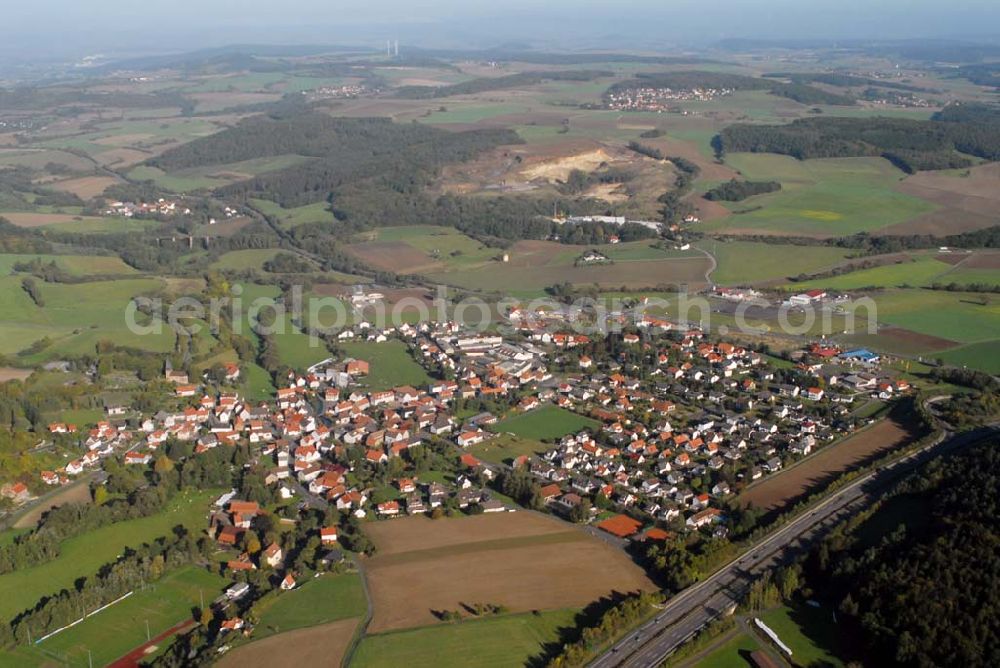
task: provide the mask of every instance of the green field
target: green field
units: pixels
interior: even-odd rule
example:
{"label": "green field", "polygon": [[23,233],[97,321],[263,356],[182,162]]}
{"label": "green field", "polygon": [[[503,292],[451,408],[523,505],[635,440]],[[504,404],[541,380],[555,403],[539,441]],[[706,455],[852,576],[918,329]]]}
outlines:
{"label": "green field", "polygon": [[586,429],[594,429],[599,425],[596,421],[579,415],[570,411],[551,405],[545,405],[526,413],[518,414],[500,421],[495,425],[494,430],[501,433],[508,432],[527,439],[540,440],[546,440],[557,439],[567,434]]}
{"label": "green field", "polygon": [[228,582],[217,575],[196,567],[187,567],[171,572],[151,585],[76,625],[32,647],[22,647],[13,652],[0,654],[0,666],[48,665],[55,656],[69,666],[87,666],[90,658],[94,665],[106,665],[147,641],[146,625],[148,621],[150,635],[154,636],[191,617],[192,608],[198,606],[203,597],[206,602],[215,598]]}
{"label": "green field", "polygon": [[983,295],[953,292],[910,289],[906,290],[889,290],[874,295],[879,321],[923,333],[963,343],[994,341],[1000,338],[1000,300],[986,296],[986,304],[982,304]]}
{"label": "green field", "polygon": [[979,278],[981,282],[1000,283],[1000,270],[971,270],[976,274],[964,276],[951,265],[928,256],[918,256],[900,262],[852,272],[832,277],[812,280],[794,284],[793,289],[797,291],[815,288],[821,288],[837,290],[855,290],[870,287],[881,287],[888,288],[905,286],[920,287],[934,284],[955,282],[964,284],[974,282]]}
{"label": "green field", "polygon": [[[126,308],[133,295],[156,293],[164,284],[158,279],[131,278],[75,284],[37,282],[44,301],[44,307],[37,306],[21,287],[21,278],[17,276],[0,277],[0,308],[4,314],[0,327],[0,353],[13,354],[20,352],[36,340],[47,337],[52,341],[46,349],[21,357],[20,361],[29,364],[60,355],[93,353],[95,344],[102,339],[114,340],[118,344],[156,352],[166,352],[173,349],[174,333],[168,326],[161,327],[159,332],[131,331],[126,320]],[[140,324],[145,321],[140,314],[135,320]]]}
{"label": "green field", "polygon": [[156,220],[117,217],[119,216],[110,216],[108,217],[81,217],[81,220],[54,223],[44,226],[44,229],[60,232],[67,232],[85,234],[97,234],[146,231],[159,225]]}
{"label": "green field", "polygon": [[36,259],[46,264],[52,262],[65,271],[75,276],[110,275],[128,275],[137,273],[135,269],[127,265],[119,258],[115,256],[75,255],[28,255],[0,254],[0,276],[12,273],[14,264],[31,262]]}
{"label": "green field", "polygon": [[382,343],[364,342],[348,342],[340,345],[344,357],[351,357],[367,361],[370,365],[370,374],[360,380],[372,390],[377,391],[403,385],[409,385],[419,389],[426,386],[431,380],[424,369],[411,356],[405,344],[399,341],[390,340]]}
{"label": "green field", "polygon": [[176,192],[185,192],[218,187],[268,172],[280,170],[310,160],[306,157],[297,155],[279,155],[226,164],[214,165],[178,170],[174,172],[165,172],[158,168],[146,165],[135,167],[127,175],[130,179],[141,180],[149,180],[166,189]]}
{"label": "green field", "polygon": [[795,663],[804,666],[821,665],[838,668],[844,665],[838,657],[831,653],[830,648],[838,647],[838,633],[831,616],[832,612],[827,609],[818,609],[805,606],[791,608],[785,606],[765,613],[760,617],[792,651]]}
{"label": "green field", "polygon": [[934,210],[934,205],[918,198],[895,192],[892,187],[905,175],[882,158],[849,158],[798,160],[782,155],[736,153],[727,156],[726,161],[750,180],[776,180],[782,183],[782,191],[753,197],[741,202],[727,203],[734,215],[706,224],[705,229],[710,231],[825,236],[842,236],[864,231],[874,232]]}
{"label": "green field", "polygon": [[560,643],[560,630],[573,628],[576,612],[572,610],[560,610],[534,614],[528,613],[449,624],[443,624],[396,632],[366,636],[359,645],[351,663],[352,668],[393,668],[397,666],[412,668],[519,668],[531,664],[530,660],[541,655],[549,645]]}
{"label": "green field", "polygon": [[1000,340],[993,340],[963,346],[932,355],[942,359],[948,364],[963,367],[968,367],[1000,375]]}
{"label": "green field", "polygon": [[478,458],[485,461],[499,464],[508,463],[512,460],[523,455],[529,455],[541,454],[552,447],[536,440],[504,434],[467,448],[469,452]]}
{"label": "green field", "polygon": [[476,101],[468,102],[451,99],[442,99],[440,106],[444,107],[446,111],[434,111],[428,116],[420,120],[424,122],[434,124],[474,123],[498,116],[528,112],[529,106],[522,104],[509,104],[505,103],[491,104],[483,104]]}
{"label": "green field", "polygon": [[272,201],[259,199],[251,199],[251,203],[266,215],[277,217],[283,227],[293,228],[299,225],[318,222],[334,223],[334,218],[327,203],[320,202],[293,208],[285,208]]}
{"label": "green field", "polygon": [[748,667],[752,665],[746,658],[751,652],[760,649],[760,644],[751,636],[740,632],[736,637],[722,645],[698,661],[694,665],[698,668],[725,668]]}
{"label": "green field", "polygon": [[282,593],[266,604],[258,606],[260,617],[253,638],[258,640],[271,635],[295,629],[323,624],[349,618],[362,617],[366,614],[367,604],[360,575],[352,572],[338,575],[325,575],[300,582],[300,586],[292,591]]}
{"label": "green field", "polygon": [[76,579],[92,575],[103,565],[112,561],[128,546],[141,544],[168,534],[173,527],[181,524],[196,530],[204,528],[209,504],[218,494],[217,490],[192,493],[186,491],[173,499],[165,511],[154,516],[122,522],[101,528],[67,540],[60,545],[60,556],[50,562],[0,575],[0,591],[7,592],[0,600],[0,619],[8,619],[33,605],[44,596],[72,587]]}
{"label": "green field", "polygon": [[495,248],[490,248],[452,228],[427,225],[415,226],[387,227],[379,230],[377,234],[377,242],[402,242],[427,254],[429,261],[439,261],[450,269],[464,267],[487,261],[498,255],[501,251]]}
{"label": "green field", "polygon": [[704,240],[698,246],[714,255],[719,265],[711,276],[714,283],[721,285],[743,285],[784,279],[804,273],[812,273],[837,264],[846,258],[849,251],[832,247],[820,246],[803,246],[732,241],[727,242]]}
{"label": "green field", "polygon": [[[651,241],[637,241],[628,243],[580,246],[554,244],[548,245],[518,244],[509,249],[510,262],[506,263],[491,260],[498,252],[490,253],[489,260],[469,266],[458,265],[438,271],[423,272],[431,280],[472,290],[501,291],[506,295],[523,298],[544,296],[546,287],[565,282],[589,286],[597,285],[609,289],[616,289],[622,286],[651,288],[660,284],[702,284],[710,261],[698,250],[679,251],[654,249]],[[587,249],[596,249],[614,262],[575,266],[576,261]]]}
{"label": "green field", "polygon": [[213,268],[220,270],[242,271],[251,270],[264,271],[263,264],[271,259],[281,251],[273,248],[264,248],[262,249],[250,249],[230,251],[222,254],[212,265]]}

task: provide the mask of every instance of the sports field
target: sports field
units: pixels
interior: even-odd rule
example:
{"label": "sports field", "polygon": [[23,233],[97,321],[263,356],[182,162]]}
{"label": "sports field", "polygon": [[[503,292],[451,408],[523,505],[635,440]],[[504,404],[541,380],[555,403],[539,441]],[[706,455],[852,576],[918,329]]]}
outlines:
{"label": "sports field", "polygon": [[587,429],[593,430],[599,426],[599,422],[553,405],[544,405],[539,408],[512,416],[500,421],[494,426],[494,430],[499,433],[510,433],[527,439],[540,440],[546,440],[557,439],[567,434]]}
{"label": "sports field", "polygon": [[931,202],[893,190],[904,174],[882,158],[847,158],[799,160],[782,155],[737,153],[726,156],[726,162],[749,180],[778,180],[783,186],[779,192],[756,196],[743,201],[725,204],[734,212],[732,216],[705,224],[706,231],[730,233],[796,235],[821,237],[842,236],[864,231],[875,232],[931,212],[937,207]]}
{"label": "sports field", "polygon": [[394,668],[398,666],[410,666],[414,668],[516,668],[531,664],[531,659],[540,656],[548,645],[560,642],[560,629],[573,629],[576,610],[568,609],[542,612],[505,615],[500,617],[469,620],[454,624],[440,625],[366,636],[359,645],[351,663],[352,668]]}
{"label": "sports field", "polygon": [[72,586],[77,578],[90,576],[105,564],[114,560],[126,546],[138,545],[168,534],[174,526],[183,525],[193,529],[203,528],[210,501],[219,495],[217,490],[197,492],[184,492],[172,500],[165,511],[154,516],[122,522],[101,528],[67,540],[60,544],[60,555],[54,560],[35,566],[0,575],[0,588],[5,594],[0,600],[0,618],[7,619],[32,606],[42,597]]}
{"label": "sports field", "polygon": [[40,666],[49,665],[54,657],[68,666],[87,666],[91,657],[94,665],[106,665],[147,641],[147,621],[151,638],[191,617],[193,608],[199,606],[202,598],[207,602],[217,597],[228,582],[219,576],[197,567],[186,567],[171,572],[150,585],[80,623],[30,648],[22,647],[0,659],[0,663],[25,666],[34,665]]}
{"label": "sports field", "polygon": [[623,552],[565,522],[536,513],[518,512],[434,520],[419,516],[371,524],[367,530],[379,552],[366,563],[365,572],[375,612],[368,630],[372,633],[436,624],[443,610],[459,611],[464,617],[470,616],[463,604],[487,603],[503,605],[513,612],[575,608],[588,604],[614,591],[625,592],[655,588],[652,582]]}

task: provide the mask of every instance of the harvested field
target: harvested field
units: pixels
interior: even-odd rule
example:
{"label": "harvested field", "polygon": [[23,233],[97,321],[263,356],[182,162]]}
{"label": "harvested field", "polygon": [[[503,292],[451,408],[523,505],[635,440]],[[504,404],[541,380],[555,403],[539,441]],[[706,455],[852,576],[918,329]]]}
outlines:
{"label": "harvested field", "polygon": [[265,665],[277,668],[292,668],[309,665],[324,666],[339,666],[346,651],[353,637],[358,620],[348,619],[331,623],[282,633],[240,647],[226,654],[215,665],[219,668],[243,668],[249,665]]}
{"label": "harvested field", "polygon": [[897,345],[888,347],[895,349],[902,349],[901,346],[921,351],[937,351],[957,347],[959,343],[949,339],[921,333],[903,328],[890,326],[878,329],[878,337]]}
{"label": "harvested field", "polygon": [[425,253],[404,242],[398,241],[385,241],[354,244],[348,247],[349,251],[371,266],[383,270],[396,272],[401,274],[416,273],[439,268],[439,263],[430,260]]}
{"label": "harvested field", "polygon": [[52,184],[55,189],[75,194],[85,201],[102,194],[107,187],[119,182],[114,177],[101,176],[92,176],[72,179],[57,182]]}
{"label": "harvested field", "polygon": [[1000,181],[1000,164],[992,163],[963,171],[969,176],[960,176],[950,172],[921,172],[906,178],[895,188],[900,192],[922,198],[941,206],[940,210],[917,217],[912,220],[886,228],[884,232],[888,234],[926,234],[945,235],[980,229],[1000,223],[1000,190],[997,186]]}
{"label": "harvested field", "polygon": [[372,524],[367,531],[380,550],[364,567],[375,610],[368,631],[372,633],[432,624],[439,620],[435,614],[445,610],[464,610],[463,604],[486,603],[502,604],[514,612],[583,606],[609,593],[652,589],[656,587],[627,555],[571,525],[549,517],[526,512],[514,512],[439,520],[415,517]]}
{"label": "harvested field", "polygon": [[125,133],[123,134],[115,134],[95,139],[93,143],[115,147],[123,147],[142,142],[154,138],[158,135],[147,133]]}
{"label": "harvested field", "polygon": [[960,262],[962,269],[1000,269],[1000,252],[996,251],[978,251],[966,256],[966,261]]}
{"label": "harvested field", "polygon": [[92,500],[88,484],[75,484],[60,491],[38,504],[28,512],[21,516],[14,524],[13,528],[33,528],[48,510],[69,503],[88,503]]}
{"label": "harvested field", "polygon": [[0,367],[0,384],[12,380],[23,380],[29,377],[33,373],[33,369],[27,369],[12,367]]}
{"label": "harvested field", "polygon": [[696,215],[703,221],[709,221],[719,219],[731,215],[731,211],[724,205],[719,202],[706,199],[702,196],[696,195],[687,200],[695,207]]}
{"label": "harvested field", "polygon": [[825,447],[799,464],[766,479],[760,483],[750,487],[740,495],[739,500],[743,505],[752,505],[772,512],[789,506],[813,489],[839,474],[851,469],[871,458],[913,441],[921,435],[910,425],[893,418],[887,418],[844,440]]}
{"label": "harvested field", "polygon": [[440,282],[469,289],[491,290],[504,289],[509,293],[522,292],[538,292],[549,286],[564,282],[580,285],[598,285],[604,288],[652,288],[658,285],[675,285],[686,284],[693,290],[701,289],[706,286],[705,273],[710,267],[709,259],[701,255],[686,257],[671,257],[664,255],[663,259],[648,259],[617,261],[611,265],[574,266],[570,263],[545,264],[542,258],[532,256],[536,253],[520,254],[525,242],[518,242],[511,251],[511,262],[486,264],[479,268],[439,273],[426,272],[429,277]]}
{"label": "harvested field", "polygon": [[59,214],[24,212],[5,212],[0,215],[11,223],[20,227],[30,228],[41,227],[48,225],[59,223],[68,223],[79,222],[88,220],[97,221],[101,218],[80,216],[68,214]]}
{"label": "harvested field", "polygon": [[94,159],[103,165],[110,167],[127,167],[136,165],[152,156],[153,154],[130,148],[117,148],[111,150],[99,153],[94,155]]}

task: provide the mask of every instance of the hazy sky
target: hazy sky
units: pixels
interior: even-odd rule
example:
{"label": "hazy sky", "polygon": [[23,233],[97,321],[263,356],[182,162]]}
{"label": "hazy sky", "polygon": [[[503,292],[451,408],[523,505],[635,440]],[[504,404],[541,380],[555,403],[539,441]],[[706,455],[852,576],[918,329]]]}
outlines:
{"label": "hazy sky", "polygon": [[631,44],[623,38],[640,39],[643,45],[710,42],[725,37],[788,37],[879,38],[987,35],[1000,33],[1000,0],[605,0],[599,3],[582,0],[371,0],[356,2],[335,0],[14,0],[4,3],[0,25],[0,54],[59,58],[78,51],[165,51],[250,42],[291,43],[376,43],[387,36],[427,46],[490,46],[512,40],[546,40],[561,48],[573,46],[620,48]]}

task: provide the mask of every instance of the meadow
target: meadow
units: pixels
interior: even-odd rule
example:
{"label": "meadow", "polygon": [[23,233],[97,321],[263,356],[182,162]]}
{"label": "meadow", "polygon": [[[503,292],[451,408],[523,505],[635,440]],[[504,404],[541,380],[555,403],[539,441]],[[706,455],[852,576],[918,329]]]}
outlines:
{"label": "meadow", "polygon": [[843,236],[865,231],[874,233],[884,228],[904,222],[935,210],[936,205],[916,197],[897,192],[893,189],[903,177],[903,173],[882,158],[848,158],[799,160],[781,155],[736,153],[726,156],[726,163],[736,169],[748,180],[778,180],[783,188],[775,193],[755,196],[741,202],[725,203],[734,215],[705,224],[704,229],[711,232],[813,236],[818,237]]}
{"label": "meadow", "polygon": [[[21,356],[21,362],[32,364],[58,355],[92,353],[97,342],[103,339],[113,340],[117,343],[155,352],[168,352],[173,348],[174,332],[166,325],[151,333],[132,332],[127,325],[125,315],[127,305],[133,296],[154,293],[162,288],[163,282],[157,279],[130,278],[74,284],[38,282],[39,292],[43,296],[44,306],[38,307],[21,287],[21,278],[17,276],[0,277],[0,308],[4,309],[4,318],[0,326],[0,353],[13,354],[23,351],[35,341],[48,336],[50,343],[46,348]],[[135,319],[141,324],[146,324],[141,316]]]}
{"label": "meadow", "polygon": [[856,290],[875,287],[882,288],[930,286],[936,283],[946,284],[954,282],[963,285],[974,283],[983,283],[1000,285],[1000,269],[967,269],[943,261],[938,257],[916,254],[911,254],[889,264],[830,277],[795,283],[793,287],[796,291],[815,288],[822,288],[836,290]]}
{"label": "meadow", "polygon": [[879,321],[918,332],[962,343],[977,343],[1000,339],[1000,301],[989,295],[970,293],[909,289],[893,289],[873,294],[877,306]]}
{"label": "meadow", "polygon": [[352,668],[391,668],[397,666],[410,666],[414,668],[517,668],[531,664],[531,659],[542,655],[547,646],[559,643],[564,630],[573,628],[576,611],[572,609],[505,615],[498,617],[464,621],[456,624],[440,625],[366,636],[359,645],[351,661]]}
{"label": "meadow", "polygon": [[333,222],[334,218],[327,203],[322,202],[291,208],[285,208],[276,203],[269,200],[257,199],[251,199],[250,203],[264,214],[277,218],[281,225],[290,229],[304,224],[320,222]]}
{"label": "meadow", "polygon": [[718,266],[711,276],[713,282],[720,285],[750,285],[781,280],[807,272],[812,273],[834,266],[846,259],[849,251],[832,247],[820,246],[803,246],[735,241],[725,241],[703,240],[698,246],[715,256]]}
{"label": "meadow", "polygon": [[551,440],[560,438],[565,435],[587,429],[593,430],[598,427],[599,423],[591,419],[553,405],[545,405],[534,410],[512,416],[499,421],[493,428],[499,433],[510,433],[523,438],[536,440]]}
{"label": "meadow", "polygon": [[31,262],[37,260],[45,264],[53,262],[62,270],[75,276],[124,275],[132,275],[139,273],[116,256],[80,255],[34,255],[0,254],[0,276],[6,275],[12,272],[15,264]]}
{"label": "meadow", "polygon": [[[509,262],[490,261],[477,266],[424,273],[428,278],[441,283],[472,290],[497,291],[520,298],[544,297],[546,288],[563,282],[612,289],[624,286],[630,288],[652,288],[658,285],[688,285],[695,290],[706,285],[705,274],[710,266],[708,258],[698,250],[682,251],[653,249],[650,241],[590,246],[571,246],[548,241],[520,241],[507,250]],[[575,260],[592,247],[614,261],[609,263],[575,266]]]}
{"label": "meadow", "polygon": [[192,609],[215,598],[228,583],[221,577],[198,567],[186,567],[171,572],[149,586],[78,624],[34,646],[18,648],[15,652],[0,653],[0,665],[38,666],[49,665],[54,657],[67,666],[87,666],[91,658],[94,665],[107,665],[147,641],[146,623],[152,638],[191,617]]}
{"label": "meadow", "polygon": [[221,254],[216,261],[211,264],[212,268],[219,270],[242,271],[254,270],[263,271],[263,265],[281,251],[270,247],[261,249],[248,249],[231,251]]}
{"label": "meadow", "polygon": [[468,452],[481,460],[498,464],[509,463],[514,459],[523,455],[539,455],[548,450],[551,446],[534,439],[525,438],[518,436],[512,436],[505,433],[467,448]]}
{"label": "meadow", "polygon": [[319,625],[350,618],[359,618],[365,615],[367,606],[361,578],[357,573],[327,574],[301,582],[296,589],[283,593],[258,606],[259,622],[252,637],[256,640],[296,629]]}
{"label": "meadow", "polygon": [[56,559],[31,567],[0,575],[0,590],[6,593],[0,600],[0,618],[8,619],[32,606],[42,597],[73,586],[78,578],[91,576],[103,565],[114,560],[126,546],[138,545],[168,534],[174,526],[181,525],[197,530],[204,527],[209,504],[218,494],[217,490],[196,492],[183,492],[172,500],[163,512],[152,516],[113,524],[64,541],[60,544],[60,554]]}
{"label": "meadow", "polygon": [[379,391],[403,385],[408,385],[418,388],[425,386],[431,381],[425,370],[414,360],[405,344],[398,341],[387,341],[382,343],[364,342],[348,342],[338,345],[343,354],[342,358],[351,357],[370,362],[370,372],[368,376],[361,378],[360,382],[372,391]]}

